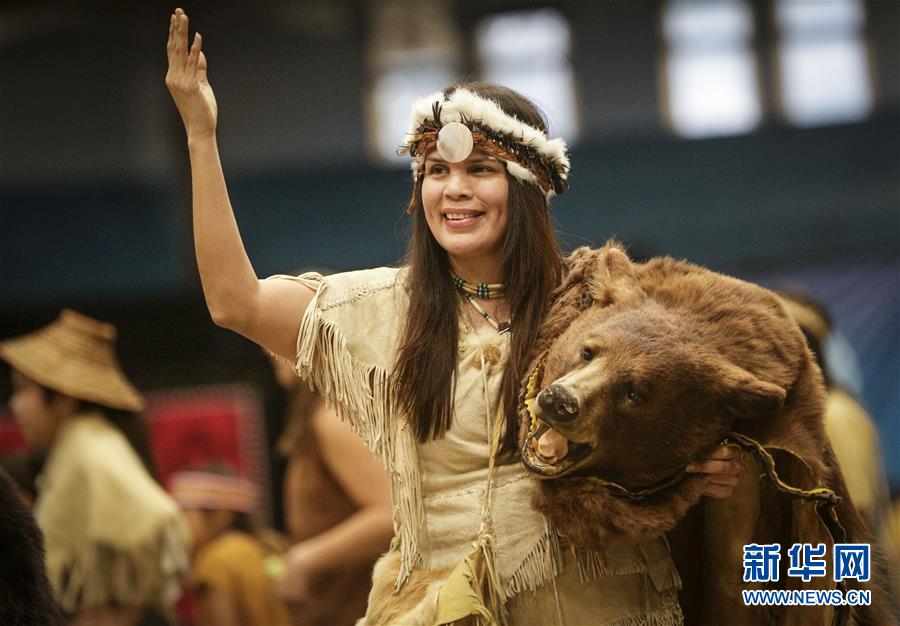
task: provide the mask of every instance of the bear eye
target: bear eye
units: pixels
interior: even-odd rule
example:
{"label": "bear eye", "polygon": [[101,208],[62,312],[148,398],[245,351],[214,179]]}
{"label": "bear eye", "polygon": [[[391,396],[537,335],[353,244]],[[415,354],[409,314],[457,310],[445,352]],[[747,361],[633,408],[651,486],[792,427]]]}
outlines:
{"label": "bear eye", "polygon": [[638,391],[634,383],[629,383],[625,389],[624,394],[625,398],[629,403],[634,404],[640,404],[644,402],[646,398],[645,395]]}
{"label": "bear eye", "polygon": [[586,347],[581,350],[580,357],[585,361],[591,361],[594,356],[594,352],[590,348]]}

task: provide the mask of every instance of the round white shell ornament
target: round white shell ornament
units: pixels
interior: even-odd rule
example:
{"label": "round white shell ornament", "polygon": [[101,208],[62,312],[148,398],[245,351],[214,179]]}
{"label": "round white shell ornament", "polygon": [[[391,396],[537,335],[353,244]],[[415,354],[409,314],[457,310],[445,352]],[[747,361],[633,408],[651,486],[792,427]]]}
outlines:
{"label": "round white shell ornament", "polygon": [[474,143],[471,131],[467,126],[459,122],[450,122],[443,125],[437,134],[436,149],[441,157],[450,163],[457,163],[465,160],[472,152]]}

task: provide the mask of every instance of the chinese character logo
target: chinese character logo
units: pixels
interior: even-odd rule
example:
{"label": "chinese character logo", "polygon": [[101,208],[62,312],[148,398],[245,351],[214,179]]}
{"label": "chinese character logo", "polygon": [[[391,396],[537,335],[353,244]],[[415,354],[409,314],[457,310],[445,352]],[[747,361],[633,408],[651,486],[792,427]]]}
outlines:
{"label": "chinese character logo", "polygon": [[855,579],[861,582],[866,582],[870,580],[870,544],[835,544],[833,557],[834,571],[834,581],[839,582],[845,579]]}
{"label": "chinese character logo", "polygon": [[814,577],[822,577],[826,575],[826,544],[818,544],[814,546],[811,544],[794,544],[788,551],[790,559],[790,564],[787,574],[793,577],[800,577],[804,582],[808,582]]}
{"label": "chinese character logo", "polygon": [[743,563],[744,571],[743,582],[774,582],[779,580],[780,544],[775,544],[753,544],[745,545],[743,549]]}

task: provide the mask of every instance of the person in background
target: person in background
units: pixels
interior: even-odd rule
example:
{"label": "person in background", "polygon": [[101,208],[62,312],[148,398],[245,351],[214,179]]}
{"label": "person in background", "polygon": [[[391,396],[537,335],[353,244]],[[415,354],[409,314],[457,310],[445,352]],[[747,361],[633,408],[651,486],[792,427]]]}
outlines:
{"label": "person in background", "polygon": [[185,471],[174,474],[170,480],[169,491],[184,511],[192,532],[193,544],[190,586],[194,603],[194,626],[242,626],[247,625],[290,626],[290,619],[286,605],[275,595],[272,582],[266,570],[266,559],[281,552],[286,544],[277,533],[261,528],[252,517],[258,501],[258,491],[252,482],[223,470],[213,471]]}
{"label": "person in background", "polygon": [[166,623],[188,565],[186,544],[187,526],[176,504],[153,479],[122,430],[134,433],[144,401],[121,370],[114,352],[115,327],[70,310],[64,310],[54,322],[28,335],[0,342],[0,356],[11,365],[12,394],[8,403],[28,444],[37,452],[46,452],[46,460],[37,482],[39,488],[34,508],[35,518],[45,538],[46,569],[57,602],[75,626],[128,626]]}
{"label": "person in background", "polygon": [[285,527],[293,547],[286,553],[284,577],[279,580],[279,590],[295,605],[294,626],[349,626],[365,613],[372,568],[377,557],[387,550],[393,533],[389,476],[359,439],[303,380],[299,379],[285,360],[273,356],[271,360],[277,382],[289,393],[285,429],[278,443],[278,451],[287,458],[284,485]]}
{"label": "person in background", "polygon": [[859,400],[835,382],[829,374],[824,357],[824,348],[832,330],[831,319],[824,305],[808,294],[794,288],[782,288],[776,292],[802,331],[823,373],[827,392],[826,408],[824,419],[826,431],[839,463],[850,496],[888,560],[892,577],[890,585],[896,597],[900,599],[900,551],[892,535],[890,518],[891,506],[890,495],[877,427]]}

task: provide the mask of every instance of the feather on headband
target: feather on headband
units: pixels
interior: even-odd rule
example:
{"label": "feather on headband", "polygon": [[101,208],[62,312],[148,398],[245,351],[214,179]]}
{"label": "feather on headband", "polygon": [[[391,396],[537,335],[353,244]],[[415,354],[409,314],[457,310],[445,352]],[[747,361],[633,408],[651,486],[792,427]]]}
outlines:
{"label": "feather on headband", "polygon": [[477,148],[505,162],[508,172],[519,180],[537,185],[548,198],[567,190],[570,165],[565,141],[560,138],[551,139],[542,131],[505,112],[499,105],[464,88],[458,88],[446,97],[443,92],[437,92],[419,99],[413,104],[407,140],[397,153],[413,156],[412,168],[414,181],[422,175],[425,155],[434,147],[448,162],[459,162],[466,159],[473,149]]}

